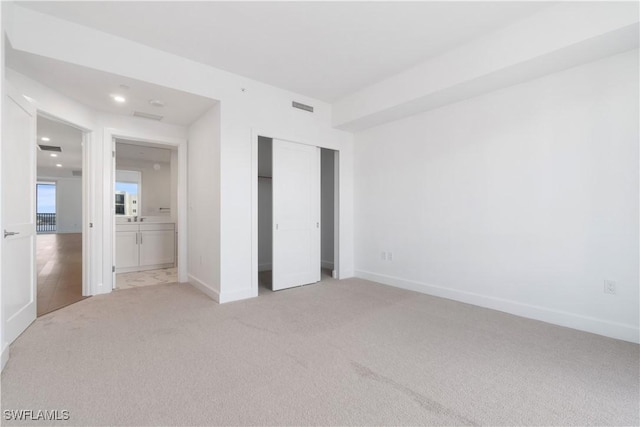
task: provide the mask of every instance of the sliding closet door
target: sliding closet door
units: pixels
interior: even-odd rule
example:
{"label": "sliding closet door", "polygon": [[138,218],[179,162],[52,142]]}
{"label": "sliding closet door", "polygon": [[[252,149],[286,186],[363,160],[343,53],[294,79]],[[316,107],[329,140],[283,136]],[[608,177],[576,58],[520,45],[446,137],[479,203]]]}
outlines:
{"label": "sliding closet door", "polygon": [[320,279],[320,148],[273,139],[273,280],[273,291],[316,282]]}

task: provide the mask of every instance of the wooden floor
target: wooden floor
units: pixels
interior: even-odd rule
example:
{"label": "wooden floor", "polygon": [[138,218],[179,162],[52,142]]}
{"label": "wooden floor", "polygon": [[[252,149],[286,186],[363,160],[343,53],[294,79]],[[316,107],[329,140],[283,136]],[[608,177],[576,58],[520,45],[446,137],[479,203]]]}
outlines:
{"label": "wooden floor", "polygon": [[38,278],[37,315],[40,316],[84,299],[82,295],[82,234],[77,232],[72,234],[43,234],[37,236],[37,266]]}

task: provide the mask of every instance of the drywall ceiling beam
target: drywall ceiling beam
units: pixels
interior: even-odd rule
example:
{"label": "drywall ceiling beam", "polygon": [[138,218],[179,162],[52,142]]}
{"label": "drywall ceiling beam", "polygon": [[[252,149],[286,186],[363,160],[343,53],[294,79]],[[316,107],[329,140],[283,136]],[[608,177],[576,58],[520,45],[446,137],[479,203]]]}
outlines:
{"label": "drywall ceiling beam", "polygon": [[591,3],[572,3],[568,2],[546,8],[527,18],[416,66],[339,100],[333,104],[333,125],[341,130],[358,131],[502,88],[638,47],[638,4],[634,2],[626,3],[595,2]]}

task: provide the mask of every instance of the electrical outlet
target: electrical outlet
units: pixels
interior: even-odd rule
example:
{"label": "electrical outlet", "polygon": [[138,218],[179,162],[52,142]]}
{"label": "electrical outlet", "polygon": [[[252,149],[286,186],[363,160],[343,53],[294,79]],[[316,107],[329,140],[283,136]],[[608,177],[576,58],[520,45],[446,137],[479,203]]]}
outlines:
{"label": "electrical outlet", "polygon": [[381,252],[381,260],[386,261],[387,259],[387,257],[386,252],[382,251],[384,252]]}
{"label": "electrical outlet", "polygon": [[612,280],[605,280],[604,283],[604,293],[606,294],[610,294],[615,295],[616,293],[616,282]]}
{"label": "electrical outlet", "polygon": [[389,261],[393,261],[393,254],[392,252],[388,252],[387,255],[387,260]]}

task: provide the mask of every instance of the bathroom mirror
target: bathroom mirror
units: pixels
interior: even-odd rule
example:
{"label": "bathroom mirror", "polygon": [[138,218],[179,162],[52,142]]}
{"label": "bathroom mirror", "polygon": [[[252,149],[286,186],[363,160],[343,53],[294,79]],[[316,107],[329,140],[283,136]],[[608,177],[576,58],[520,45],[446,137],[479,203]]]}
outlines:
{"label": "bathroom mirror", "polygon": [[138,216],[141,211],[141,172],[137,171],[120,170],[116,170],[115,195],[115,214],[121,216],[130,216],[134,217]]}

